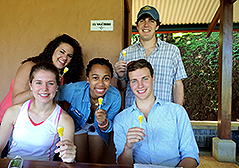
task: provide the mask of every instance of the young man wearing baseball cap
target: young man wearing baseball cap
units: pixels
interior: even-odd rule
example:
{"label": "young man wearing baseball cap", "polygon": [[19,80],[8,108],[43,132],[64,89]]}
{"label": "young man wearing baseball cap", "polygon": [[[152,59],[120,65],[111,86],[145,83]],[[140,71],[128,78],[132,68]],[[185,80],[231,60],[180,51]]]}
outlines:
{"label": "young man wearing baseball cap", "polygon": [[119,61],[115,65],[116,76],[118,79],[118,87],[124,90],[126,87],[125,102],[125,108],[130,107],[133,103],[135,101],[135,97],[131,89],[127,79],[125,75],[127,65],[131,60],[145,59],[150,62],[153,67],[155,74],[155,81],[153,89],[156,96],[160,99],[165,101],[177,103],[183,106],[184,96],[184,89],[183,84],[181,80],[187,77],[181,57],[179,49],[174,45],[160,40],[156,38],[155,33],[159,28],[160,23],[160,19],[158,11],[152,6],[147,5],[141,8],[137,16],[136,26],[139,33],[140,39],[137,43],[123,50],[120,54]]}

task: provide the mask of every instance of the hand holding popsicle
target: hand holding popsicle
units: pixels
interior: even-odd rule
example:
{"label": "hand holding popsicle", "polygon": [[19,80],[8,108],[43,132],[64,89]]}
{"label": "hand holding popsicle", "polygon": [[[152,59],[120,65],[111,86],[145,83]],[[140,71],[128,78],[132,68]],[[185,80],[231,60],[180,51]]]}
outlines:
{"label": "hand holding popsicle", "polygon": [[124,148],[128,149],[132,149],[135,143],[136,143],[143,140],[144,137],[146,137],[145,132],[144,134],[145,130],[144,129],[137,127],[133,127],[129,129],[127,133],[126,145],[125,145],[126,147]]}
{"label": "hand holding popsicle", "polygon": [[118,78],[123,78],[127,69],[127,65],[126,61],[122,60],[117,62],[116,63],[114,67],[115,69],[116,74],[117,72]]}
{"label": "hand holding popsicle", "polygon": [[98,100],[99,107],[97,111],[95,112],[97,123],[98,121],[98,126],[102,129],[107,129],[108,123],[108,121],[106,117],[107,115],[105,110],[103,109],[101,109],[102,104],[103,100],[103,98],[101,97],[99,97]]}
{"label": "hand holding popsicle", "polygon": [[98,111],[97,109],[95,113],[96,119],[96,121],[100,124],[102,124],[105,125],[103,124],[107,122],[106,118],[107,119],[106,117],[107,115],[105,110],[103,109],[98,109]]}
{"label": "hand holding popsicle", "polygon": [[76,145],[75,147],[74,143],[67,139],[66,139],[62,141],[60,141],[55,145],[58,147],[60,147],[55,150],[55,153],[59,153],[59,156],[63,162],[65,162],[69,163],[73,162],[76,155]]}
{"label": "hand holding popsicle", "polygon": [[143,115],[139,115],[138,117],[140,125],[140,129],[141,128],[141,124],[143,119]]}
{"label": "hand holding popsicle", "polygon": [[58,153],[59,151],[59,156],[63,162],[65,162],[69,163],[73,162],[76,155],[76,147],[72,142],[67,139],[63,140],[62,137],[64,132],[64,128],[63,126],[59,126],[57,129],[58,135],[59,133],[60,140],[61,141],[57,143],[56,146],[60,147],[54,151],[56,152],[54,153]]}
{"label": "hand holding popsicle", "polygon": [[102,109],[101,108],[103,100],[103,98],[101,97],[99,97],[98,100],[99,107],[95,114],[96,116],[97,122],[100,123],[104,122],[106,118],[106,111]]}

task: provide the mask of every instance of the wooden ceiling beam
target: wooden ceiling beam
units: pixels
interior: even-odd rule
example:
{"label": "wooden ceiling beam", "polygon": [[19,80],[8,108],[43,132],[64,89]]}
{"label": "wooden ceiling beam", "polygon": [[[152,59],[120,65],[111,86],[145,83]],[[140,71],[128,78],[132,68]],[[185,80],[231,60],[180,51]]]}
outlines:
{"label": "wooden ceiling beam", "polygon": [[[214,17],[209,26],[207,30],[207,37],[209,37],[213,31],[215,27],[218,22],[218,21],[220,18],[220,11],[221,5],[220,5],[215,15],[214,16]],[[230,0],[230,4],[231,2],[232,4],[236,1],[238,0]]]}
{"label": "wooden ceiling beam", "polygon": [[218,21],[220,18],[220,12],[221,4],[217,10],[216,14],[215,14],[213,19],[210,24],[207,30],[207,37],[209,37],[213,31],[215,27],[218,22]]}

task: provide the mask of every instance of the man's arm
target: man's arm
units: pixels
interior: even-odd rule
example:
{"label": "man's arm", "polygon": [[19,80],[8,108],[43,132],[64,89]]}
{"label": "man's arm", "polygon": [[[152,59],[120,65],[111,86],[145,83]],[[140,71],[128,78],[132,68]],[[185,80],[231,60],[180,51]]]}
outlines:
{"label": "man's arm", "polygon": [[117,85],[120,90],[120,91],[124,91],[126,89],[127,85],[127,83],[125,79],[123,80],[119,80],[118,78]]}
{"label": "man's arm", "polygon": [[132,148],[130,149],[126,147],[126,144],[125,147],[122,153],[118,158],[118,162],[119,164],[123,164],[132,165],[133,163],[133,159]]}
{"label": "man's arm", "polygon": [[145,137],[145,134],[143,133],[145,130],[141,128],[135,127],[133,128],[131,128],[128,130],[126,143],[123,151],[118,158],[118,162],[119,164],[123,164],[132,165],[133,163],[133,156],[132,149],[135,143],[140,141],[144,139],[142,138]]}
{"label": "man's arm", "polygon": [[195,138],[192,127],[190,121],[190,120],[186,111],[182,106],[178,106],[178,110],[176,109],[174,110],[177,117],[177,127],[178,131],[179,147],[179,152],[181,156],[181,158],[184,158],[179,162],[178,166],[182,166],[188,168],[194,168],[200,163],[199,156],[199,151]]}
{"label": "man's arm", "polygon": [[184,101],[184,88],[182,80],[180,79],[181,80],[177,80],[173,86],[173,102],[178,104],[183,105]]}
{"label": "man's arm", "polygon": [[122,91],[126,88],[127,84],[125,73],[127,69],[126,67],[127,65],[126,66],[126,61],[119,61],[115,64],[114,69],[115,67],[115,71],[118,77],[117,81],[117,85],[119,90]]}
{"label": "man's arm", "polygon": [[177,166],[179,167],[188,168],[196,168],[197,164],[197,161],[195,159],[188,157],[186,157],[182,160],[181,160]]}

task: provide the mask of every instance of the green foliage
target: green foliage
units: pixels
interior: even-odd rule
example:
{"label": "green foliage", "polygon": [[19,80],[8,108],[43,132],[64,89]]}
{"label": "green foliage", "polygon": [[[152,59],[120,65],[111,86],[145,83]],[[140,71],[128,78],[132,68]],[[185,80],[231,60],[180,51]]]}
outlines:
{"label": "green foliage", "polygon": [[[218,106],[218,79],[219,57],[219,32],[213,32],[209,38],[206,37],[206,33],[178,33],[173,35],[174,39],[173,45],[174,44],[180,49],[183,63],[188,77],[183,80],[185,93],[185,102],[184,106],[188,113],[191,120],[217,120]],[[239,109],[239,32],[233,32],[233,55],[232,94],[232,120],[236,120]],[[134,43],[140,38],[138,37],[134,39]]]}
{"label": "green foliage", "polygon": [[[181,52],[182,59],[188,76],[188,78],[184,80],[185,96],[185,105],[184,105],[188,112],[191,119],[200,120],[217,120],[218,104],[218,79],[219,57],[219,33],[214,31],[209,38],[206,37],[206,33],[202,33],[198,34],[190,33],[184,34],[181,36],[176,36],[174,44],[178,46]],[[233,47],[233,78],[235,82],[239,80],[238,72],[239,68],[239,45],[238,41],[239,37],[238,31],[233,33],[234,38]],[[233,100],[237,99],[239,95],[238,96],[239,85],[234,82],[232,90],[233,90]],[[232,116],[232,120],[236,120],[236,115]],[[235,113],[235,109],[231,110]]]}

